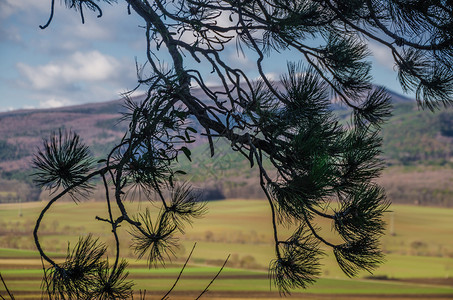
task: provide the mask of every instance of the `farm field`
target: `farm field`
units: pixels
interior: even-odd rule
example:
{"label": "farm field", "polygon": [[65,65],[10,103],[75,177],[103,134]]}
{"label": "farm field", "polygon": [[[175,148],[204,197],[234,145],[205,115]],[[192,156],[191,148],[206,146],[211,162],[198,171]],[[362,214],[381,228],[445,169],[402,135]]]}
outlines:
{"label": "farm field", "polygon": [[[181,247],[176,252],[178,257],[164,269],[147,269],[146,261],[133,259],[134,253],[129,247],[130,241],[126,226],[120,231],[123,242],[122,254],[128,258],[130,277],[135,283],[135,290],[146,290],[149,299],[160,299],[170,287],[178,275],[181,266],[196,241],[197,244],[189,264],[170,299],[193,299],[202,291],[215,275],[227,256],[231,255],[228,265],[209,289],[209,294],[205,294],[205,299],[241,299],[280,298],[277,290],[271,285],[266,270],[272,255],[270,213],[266,202],[261,200],[226,200],[207,203],[209,211],[203,218],[195,220],[192,227],[188,225],[185,235],[180,237]],[[362,273],[355,279],[348,279],[338,267],[329,251],[323,261],[322,278],[306,290],[296,290],[290,299],[371,299],[375,298],[422,299],[434,298],[441,299],[453,299],[453,209],[427,207],[392,205],[391,210],[387,215],[388,231],[381,241],[386,254],[386,262],[372,274]],[[32,228],[40,210],[46,203],[29,203],[0,205],[0,272],[18,299],[28,299],[40,298],[42,267],[31,237]],[[63,258],[69,240],[72,246],[80,235],[92,234],[109,245],[113,239],[107,226],[103,223],[95,220],[95,216],[103,217],[107,214],[104,202],[57,203],[44,218],[44,227],[40,230],[43,246],[56,258]],[[131,212],[153,205],[145,202],[128,203]],[[331,231],[331,224],[320,223],[327,238],[335,240],[335,236]],[[0,295],[6,296],[4,289],[0,286]]]}

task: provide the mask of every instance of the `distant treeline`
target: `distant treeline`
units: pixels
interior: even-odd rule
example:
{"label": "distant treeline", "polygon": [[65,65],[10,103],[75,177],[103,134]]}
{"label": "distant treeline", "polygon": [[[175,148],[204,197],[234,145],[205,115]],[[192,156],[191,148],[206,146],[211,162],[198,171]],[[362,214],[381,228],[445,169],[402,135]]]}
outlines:
{"label": "distant treeline", "polygon": [[25,156],[29,155],[29,150],[19,146],[19,145],[10,144],[5,140],[0,140],[0,161],[8,161],[20,159]]}

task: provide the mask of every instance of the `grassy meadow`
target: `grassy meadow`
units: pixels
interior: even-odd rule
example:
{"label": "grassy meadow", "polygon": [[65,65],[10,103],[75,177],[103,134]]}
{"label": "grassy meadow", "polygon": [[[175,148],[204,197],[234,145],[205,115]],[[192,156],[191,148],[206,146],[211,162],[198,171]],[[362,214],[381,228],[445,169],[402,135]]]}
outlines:
{"label": "grassy meadow", "polygon": [[[203,218],[195,220],[192,226],[187,226],[185,235],[180,236],[180,247],[176,252],[177,257],[165,268],[148,269],[146,260],[136,260],[130,246],[131,242],[126,225],[119,230],[122,243],[121,254],[128,258],[130,277],[135,283],[135,290],[146,290],[149,299],[160,299],[171,286],[178,275],[182,264],[196,241],[196,246],[188,266],[175,289],[172,299],[193,299],[213,278],[229,254],[230,258],[226,267],[205,295],[205,299],[226,298],[279,298],[278,292],[268,279],[267,268],[273,256],[272,234],[269,208],[265,200],[225,200],[207,203],[208,212]],[[334,295],[336,299],[348,299],[352,297],[367,299],[384,297],[391,298],[453,298],[453,209],[397,205],[392,205],[385,217],[388,225],[386,234],[382,239],[382,246],[386,254],[386,262],[372,274],[364,272],[354,279],[347,278],[338,267],[330,251],[326,248],[326,255],[323,259],[322,276],[314,285],[305,290],[296,290],[290,299],[328,299]],[[34,223],[45,202],[0,205],[0,272],[18,299],[39,297],[42,272],[42,266],[31,236]],[[81,235],[93,234],[106,244],[112,244],[114,240],[106,223],[94,220],[96,216],[107,217],[106,205],[102,202],[65,202],[54,205],[45,217],[40,232],[40,240],[44,248],[57,260],[64,257],[68,241],[73,245]],[[152,203],[135,201],[127,204],[132,215],[138,210],[147,208],[157,210]],[[327,222],[322,222],[323,234],[332,241],[337,238],[331,230],[332,226]],[[6,296],[4,288],[0,285],[0,295]],[[290,232],[282,228],[282,235]]]}

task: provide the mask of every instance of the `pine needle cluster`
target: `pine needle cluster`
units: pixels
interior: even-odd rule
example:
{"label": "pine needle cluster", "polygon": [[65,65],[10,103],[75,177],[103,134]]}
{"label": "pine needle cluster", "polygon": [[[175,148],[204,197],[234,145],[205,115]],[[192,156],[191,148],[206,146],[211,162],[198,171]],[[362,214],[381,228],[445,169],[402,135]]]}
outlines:
{"label": "pine needle cluster", "polygon": [[53,193],[62,188],[68,192],[74,200],[78,195],[87,196],[91,187],[85,178],[93,169],[94,161],[87,146],[82,143],[79,136],[75,133],[69,132],[62,132],[60,128],[59,133],[52,133],[50,139],[43,141],[43,149],[39,149],[32,162],[36,171],[33,174],[35,183],[39,186],[44,187]]}
{"label": "pine needle cluster", "polygon": [[67,256],[64,262],[60,264],[56,264],[49,268],[45,269],[43,286],[49,294],[49,298],[60,299],[124,299],[131,296],[133,283],[126,280],[128,274],[125,270],[127,264],[124,260],[117,266],[110,268],[108,261],[103,261],[102,258],[105,253],[106,249],[105,245],[101,244],[90,235],[85,238],[81,238],[72,250],[68,247]]}

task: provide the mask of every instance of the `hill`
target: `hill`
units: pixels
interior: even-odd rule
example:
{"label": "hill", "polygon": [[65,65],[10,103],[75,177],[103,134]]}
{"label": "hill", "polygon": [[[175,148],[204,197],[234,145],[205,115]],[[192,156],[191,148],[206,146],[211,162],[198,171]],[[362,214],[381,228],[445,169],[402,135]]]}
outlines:
{"label": "hill", "polygon": [[[449,196],[453,191],[450,187],[450,181],[453,177],[449,172],[453,157],[453,111],[445,110],[434,113],[419,109],[415,101],[390,91],[395,109],[392,118],[382,129],[383,143],[383,157],[390,167],[384,173],[380,180],[387,189],[390,196],[394,202],[406,202],[430,205],[440,205],[453,206],[453,201]],[[30,201],[39,199],[40,191],[34,187],[30,175],[30,164],[33,154],[42,143],[42,139],[48,137],[51,132],[61,128],[77,132],[88,145],[96,157],[103,157],[122,136],[127,128],[127,124],[118,122],[124,109],[122,100],[43,110],[22,110],[0,113],[0,202]],[[213,199],[228,197],[249,197],[254,198],[262,196],[256,178],[245,159],[239,154],[231,151],[229,145],[221,140],[216,141],[217,153],[213,160],[209,159],[209,152],[202,137],[193,147],[193,163],[181,162],[182,166],[191,175],[187,179],[193,182],[195,186],[203,190],[206,198]],[[350,115],[345,108],[334,104],[333,108],[340,117],[347,121]]]}
{"label": "hill", "polygon": [[41,110],[22,110],[0,113],[0,168],[4,171],[13,171],[22,168],[28,168],[32,154],[36,151],[36,147],[41,146],[43,138],[47,138],[51,133],[59,128],[72,130],[80,134],[84,141],[92,147],[92,151],[97,154],[101,154],[103,149],[121,137],[126,127],[117,123],[120,116],[121,105],[122,101],[112,101],[110,102]]}
{"label": "hill", "polygon": [[126,127],[122,124],[118,124],[118,119],[120,115],[122,100],[108,102],[52,109],[32,110],[22,110],[0,113],[0,202],[34,201],[38,200],[41,191],[35,187],[30,176],[31,172],[31,160],[38,147],[41,147],[43,138],[48,138],[50,134],[59,128],[71,130],[77,132],[90,147],[95,156],[103,156],[121,137]]}

